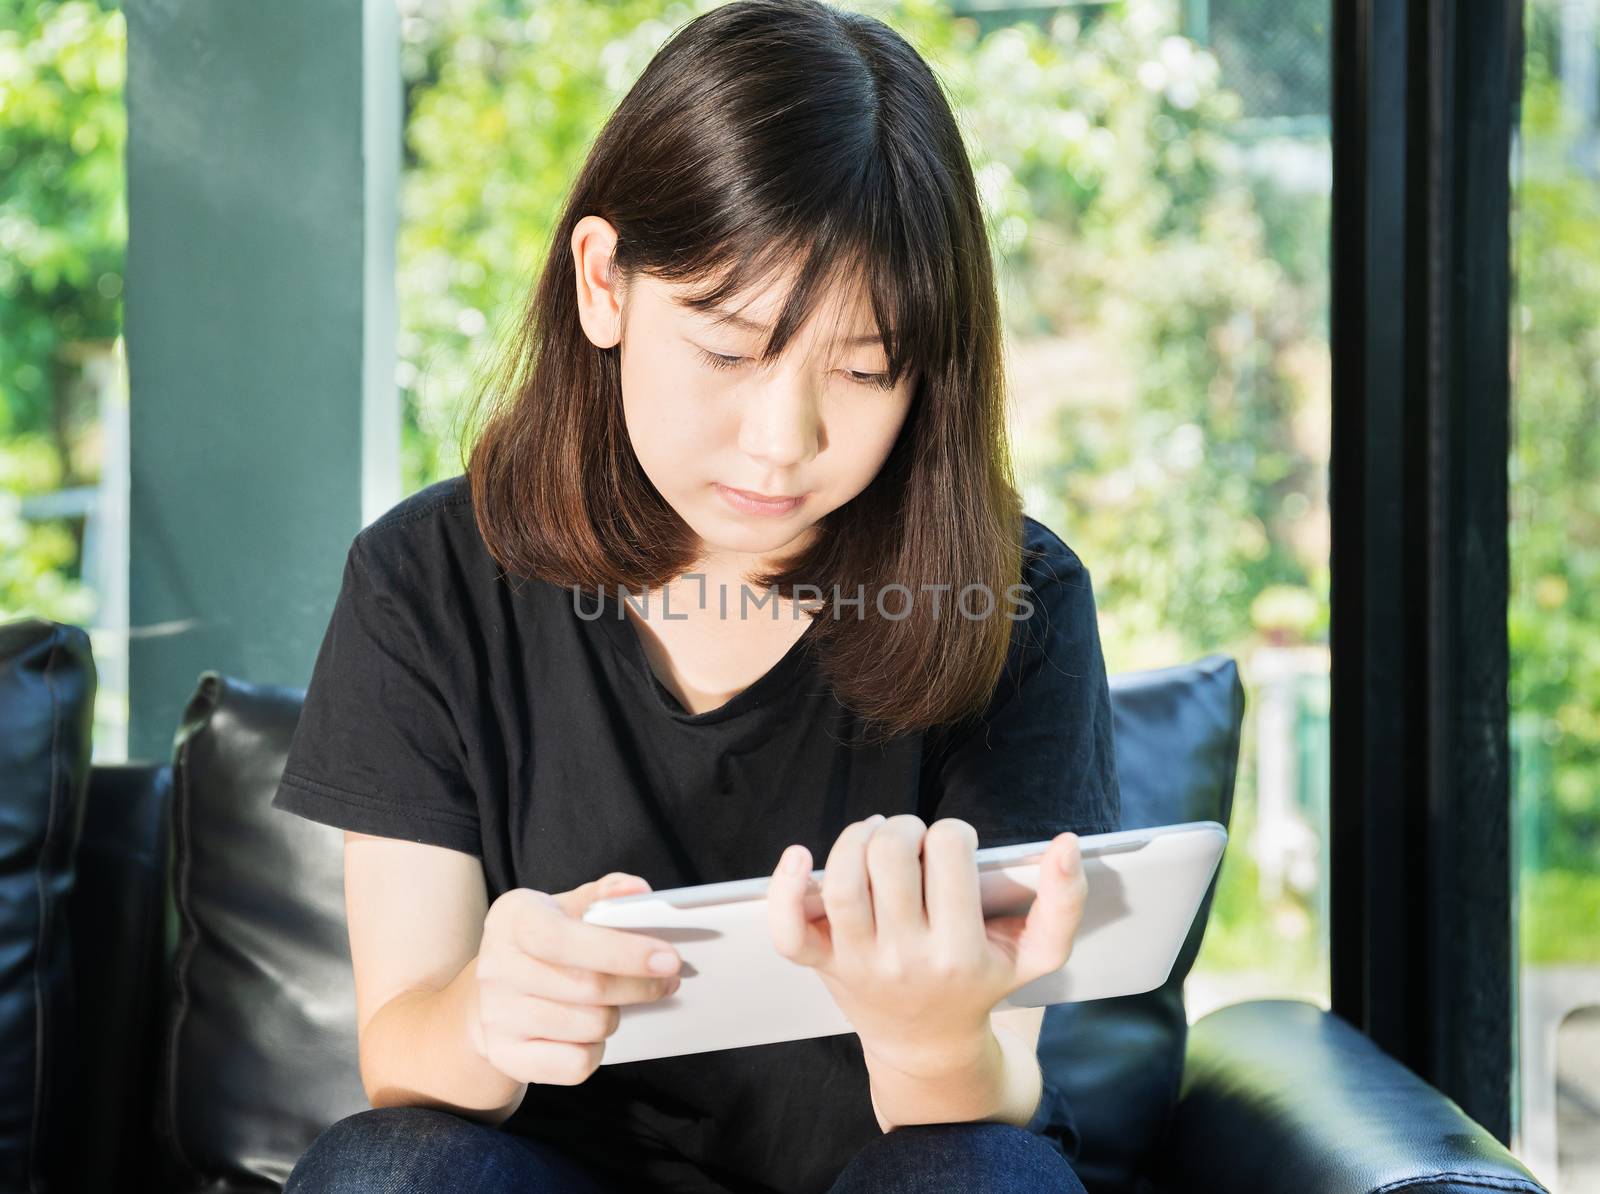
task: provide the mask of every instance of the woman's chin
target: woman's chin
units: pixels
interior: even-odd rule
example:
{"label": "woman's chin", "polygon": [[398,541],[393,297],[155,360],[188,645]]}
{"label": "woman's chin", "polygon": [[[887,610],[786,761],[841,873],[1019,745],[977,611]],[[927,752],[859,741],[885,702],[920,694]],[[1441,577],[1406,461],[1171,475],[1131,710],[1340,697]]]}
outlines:
{"label": "woman's chin", "polygon": [[[816,528],[816,519],[810,517],[796,518],[780,518],[744,516],[727,509],[718,510],[722,499],[714,497],[707,512],[697,512],[697,517],[686,520],[707,551],[738,554],[767,554],[798,549],[807,544]],[[810,499],[803,505],[810,507]]]}

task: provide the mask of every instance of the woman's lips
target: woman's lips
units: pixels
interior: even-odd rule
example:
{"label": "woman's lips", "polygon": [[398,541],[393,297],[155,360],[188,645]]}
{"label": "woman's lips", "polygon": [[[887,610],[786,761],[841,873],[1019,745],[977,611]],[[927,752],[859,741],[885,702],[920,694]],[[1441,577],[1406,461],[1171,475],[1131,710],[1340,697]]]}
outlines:
{"label": "woman's lips", "polygon": [[717,490],[731,507],[743,513],[770,516],[782,515],[794,511],[805,499],[805,494],[778,500],[764,499],[747,491],[740,490],[715,482]]}

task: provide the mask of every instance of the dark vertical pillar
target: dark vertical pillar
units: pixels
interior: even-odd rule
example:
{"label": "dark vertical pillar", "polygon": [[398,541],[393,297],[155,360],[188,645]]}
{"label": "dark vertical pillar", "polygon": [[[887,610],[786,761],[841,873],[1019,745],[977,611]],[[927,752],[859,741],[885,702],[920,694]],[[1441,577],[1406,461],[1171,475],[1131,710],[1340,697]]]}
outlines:
{"label": "dark vertical pillar", "polygon": [[127,0],[129,234],[126,321],[130,394],[130,758],[164,758],[199,673],[211,668],[254,682],[304,684],[340,577],[343,552],[359,527],[399,497],[394,265],[401,101],[397,12],[386,0],[220,4]]}
{"label": "dark vertical pillar", "polygon": [[1332,513],[1332,1008],[1450,1096],[1503,1142],[1509,1141],[1514,982],[1507,681],[1510,149],[1520,90],[1522,0],[1355,0],[1334,6],[1334,172],[1332,270],[1333,443],[1329,478]]}

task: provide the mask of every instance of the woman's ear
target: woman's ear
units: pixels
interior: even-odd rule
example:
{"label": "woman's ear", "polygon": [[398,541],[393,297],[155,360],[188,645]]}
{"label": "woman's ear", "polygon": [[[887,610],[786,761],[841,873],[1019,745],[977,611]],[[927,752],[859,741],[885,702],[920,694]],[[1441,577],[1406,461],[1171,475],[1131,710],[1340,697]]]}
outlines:
{"label": "woman's ear", "polygon": [[616,229],[601,217],[586,214],[574,226],[571,242],[574,264],[579,319],[588,338],[598,348],[611,348],[621,340],[622,295],[620,287],[614,285],[612,257],[617,240]]}

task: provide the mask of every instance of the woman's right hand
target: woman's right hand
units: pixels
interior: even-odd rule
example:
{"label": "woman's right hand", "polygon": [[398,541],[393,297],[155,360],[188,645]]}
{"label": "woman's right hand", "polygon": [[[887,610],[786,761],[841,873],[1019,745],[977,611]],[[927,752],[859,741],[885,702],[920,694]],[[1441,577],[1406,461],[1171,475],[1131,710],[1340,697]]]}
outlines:
{"label": "woman's right hand", "polygon": [[[555,896],[526,887],[507,890],[489,908],[475,965],[476,995],[468,1012],[468,1036],[477,1053],[502,1073],[520,1082],[573,1086],[586,1081],[601,1062],[606,1038],[619,1026],[619,1005],[650,1002],[677,991],[681,959],[670,943],[626,930],[585,923],[581,916],[598,899],[651,891],[642,877],[612,873]],[[649,956],[663,949],[673,956],[673,968],[664,975],[649,968]]]}

